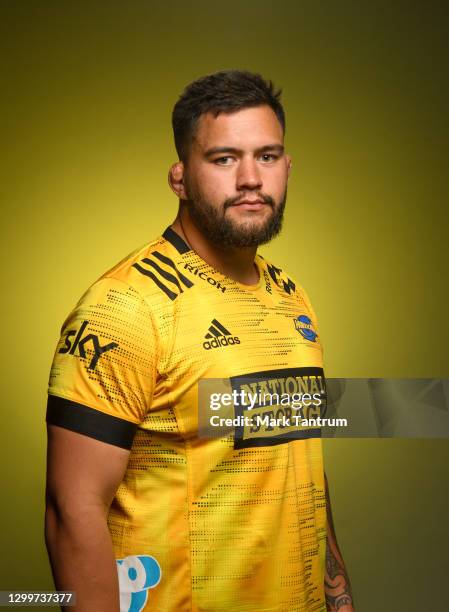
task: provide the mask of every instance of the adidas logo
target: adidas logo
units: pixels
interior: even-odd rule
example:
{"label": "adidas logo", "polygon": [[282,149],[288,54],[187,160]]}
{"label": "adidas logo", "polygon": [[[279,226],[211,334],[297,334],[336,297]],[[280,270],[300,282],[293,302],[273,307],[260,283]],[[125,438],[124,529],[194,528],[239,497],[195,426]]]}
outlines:
{"label": "adidas logo", "polygon": [[236,344],[240,344],[240,340],[237,336],[233,336],[220,322],[215,319],[213,319],[209,328],[208,333],[205,335],[206,341],[202,343],[205,350],[209,350],[213,348],[218,348],[222,347]]}

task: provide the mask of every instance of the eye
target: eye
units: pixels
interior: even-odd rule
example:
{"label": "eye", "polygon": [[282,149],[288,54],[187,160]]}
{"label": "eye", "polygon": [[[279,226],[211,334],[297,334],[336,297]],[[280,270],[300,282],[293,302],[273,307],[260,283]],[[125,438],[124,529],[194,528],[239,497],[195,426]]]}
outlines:
{"label": "eye", "polygon": [[278,156],[272,153],[265,153],[261,155],[260,158],[263,162],[270,162],[275,161],[278,157]]}
{"label": "eye", "polygon": [[222,156],[224,157],[217,158],[213,160],[214,163],[218,165],[230,165],[232,162],[233,158],[230,156]]}

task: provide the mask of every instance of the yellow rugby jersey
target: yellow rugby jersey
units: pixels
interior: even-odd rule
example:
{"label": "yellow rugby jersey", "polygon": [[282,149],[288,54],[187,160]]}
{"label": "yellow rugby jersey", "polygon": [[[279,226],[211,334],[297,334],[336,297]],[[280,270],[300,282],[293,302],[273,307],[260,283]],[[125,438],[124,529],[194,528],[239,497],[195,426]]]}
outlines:
{"label": "yellow rugby jersey", "polygon": [[[326,515],[321,441],[314,430],[276,424],[271,417],[285,416],[288,407],[258,404],[253,408],[261,417],[257,426],[238,426],[230,433],[210,438],[198,434],[198,390],[205,379],[217,379],[237,392],[289,393],[323,391],[322,352],[314,313],[305,292],[279,269],[257,254],[255,261],[260,278],[256,286],[243,285],[219,273],[200,258],[170,227],[159,238],[128,257],[92,284],[63,324],[50,375],[47,417],[48,422],[130,450],[129,465],[111,506],[108,521],[117,561],[122,611],[205,612],[237,611],[278,612],[325,611],[324,578]],[[245,409],[230,406],[235,417],[249,412]]]}

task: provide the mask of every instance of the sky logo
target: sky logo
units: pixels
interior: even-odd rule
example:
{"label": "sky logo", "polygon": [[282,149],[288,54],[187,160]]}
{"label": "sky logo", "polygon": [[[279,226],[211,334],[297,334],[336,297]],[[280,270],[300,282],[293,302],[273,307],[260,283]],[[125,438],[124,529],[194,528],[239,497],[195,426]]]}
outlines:
{"label": "sky logo", "polygon": [[148,597],[148,590],[156,587],[160,581],[162,573],[158,562],[153,557],[145,555],[129,556],[123,559],[117,561],[120,595],[120,612],[141,612],[146,604]]}

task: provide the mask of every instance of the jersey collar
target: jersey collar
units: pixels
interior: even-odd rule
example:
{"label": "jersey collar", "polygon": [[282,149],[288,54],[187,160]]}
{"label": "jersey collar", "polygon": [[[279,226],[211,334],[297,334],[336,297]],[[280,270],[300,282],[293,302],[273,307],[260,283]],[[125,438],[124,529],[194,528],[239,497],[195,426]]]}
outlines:
{"label": "jersey collar", "polygon": [[183,239],[169,226],[165,230],[161,236],[173,245],[180,254],[184,254],[192,250]]}

